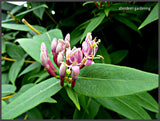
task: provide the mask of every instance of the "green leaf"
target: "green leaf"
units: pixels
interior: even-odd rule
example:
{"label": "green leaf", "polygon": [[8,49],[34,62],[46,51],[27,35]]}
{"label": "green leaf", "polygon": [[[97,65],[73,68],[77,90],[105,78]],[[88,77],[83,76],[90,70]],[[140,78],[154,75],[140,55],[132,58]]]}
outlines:
{"label": "green leaf", "polygon": [[50,30],[50,31],[43,34],[34,36],[33,39],[23,38],[25,39],[18,39],[16,40],[27,53],[34,59],[40,63],[41,63],[40,56],[41,48],[41,44],[43,41],[46,45],[47,50],[48,54],[49,57],[54,66],[58,69],[56,65],[53,61],[53,56],[51,50],[51,43],[53,39],[53,38],[57,38],[57,40],[59,39],[63,39],[63,36],[61,30],[57,29],[52,29],[54,30]]}
{"label": "green leaf", "polygon": [[9,82],[8,73],[2,73],[2,78],[1,76],[2,81],[1,79],[1,84],[8,84]]}
{"label": "green leaf", "polygon": [[6,52],[6,49],[5,40],[1,38],[2,42],[2,46],[1,51],[2,54]]}
{"label": "green leaf", "polygon": [[[34,9],[33,13],[42,20],[43,14],[44,14],[45,8],[40,8],[35,10]],[[38,6],[44,4],[44,2],[32,2],[32,6],[33,8]],[[46,5],[46,4],[45,3],[45,5]]]}
{"label": "green leaf", "polygon": [[70,43],[71,47],[75,46],[81,39],[84,29],[85,29],[90,21],[90,20],[87,21],[81,24],[72,31],[70,35],[71,36],[71,40]]}
{"label": "green leaf", "polygon": [[[10,11],[11,14],[13,15],[17,12],[23,8],[24,8],[24,3],[23,5],[17,6]],[[6,18],[7,19],[11,18],[12,17],[8,14]]]}
{"label": "green leaf", "polygon": [[27,10],[16,15],[15,17],[20,19],[26,14],[33,11],[38,9],[41,8],[48,8],[48,6],[44,4],[42,5],[40,5],[31,9]]}
{"label": "green leaf", "polygon": [[154,112],[158,113],[159,109],[158,108],[158,103],[156,101],[149,93],[145,92],[146,93],[142,93],[129,96],[127,97],[131,99],[131,100],[135,100],[138,104],[146,109],[151,111]]}
{"label": "green leaf", "polygon": [[86,4],[94,3],[94,1],[88,1],[84,3],[83,4],[84,7]]}
{"label": "green leaf", "polygon": [[8,104],[5,108],[2,113],[2,119],[12,119],[16,117],[30,109],[31,109],[41,103],[45,99],[55,94],[61,89],[60,82],[58,79],[54,78],[50,78],[50,79],[44,81],[40,83],[35,86],[34,86],[26,91],[18,97],[12,102]]}
{"label": "green leaf", "polygon": [[19,74],[19,77],[22,75],[27,73],[35,69],[40,66],[41,66],[41,64],[37,62],[35,62],[31,64],[26,68]]}
{"label": "green leaf", "polygon": [[66,87],[66,90],[69,97],[73,102],[77,108],[79,111],[80,109],[80,107],[78,98],[77,94],[74,90],[69,87]]}
{"label": "green leaf", "polygon": [[[17,98],[19,96],[29,89],[36,85],[37,84],[31,83],[27,84],[26,84],[21,87],[19,91],[15,93],[13,97],[9,98],[9,102],[11,102]],[[41,102],[42,103],[47,103],[45,102],[50,103],[57,103],[57,101],[56,100],[51,98],[52,97],[48,97]]]}
{"label": "green leaf", "polygon": [[9,42],[6,42],[6,51],[8,55],[12,58],[19,60],[23,58],[25,54],[25,53],[22,48],[13,43]]}
{"label": "green leaf", "polygon": [[75,90],[76,91],[84,95],[90,96],[93,97],[117,97],[121,96],[134,94],[143,92],[148,91],[154,89],[158,87],[158,75],[156,74],[146,72],[132,68],[128,67],[112,65],[108,64],[92,64],[92,65],[88,67],[84,67],[80,72],[78,79],[74,88]]}
{"label": "green leaf", "polygon": [[[14,30],[25,31],[32,31],[29,27],[23,24],[15,24],[3,23],[2,26],[2,28],[6,28]],[[44,27],[36,25],[32,25],[33,27],[41,33],[43,33],[47,31]]]}
{"label": "green leaf", "polygon": [[97,101],[105,107],[122,115],[130,119],[151,119],[151,118],[145,110],[138,105],[137,104],[137,103],[129,98],[125,97],[120,97],[118,98],[96,98],[95,100]]}
{"label": "green leaf", "polygon": [[111,59],[109,54],[107,50],[103,44],[101,42],[99,46],[98,45],[98,50],[96,54],[96,55],[100,55],[103,56],[104,59],[95,59],[94,61],[97,63],[103,63],[101,62],[108,64],[112,63],[111,62]]}
{"label": "green leaf", "polygon": [[89,98],[86,103],[87,104],[86,107],[88,111],[88,113],[84,111],[86,110],[81,110],[79,111],[77,110],[74,112],[73,119],[94,119],[94,118],[97,114],[99,110],[100,106],[100,104],[95,101],[91,98]]}
{"label": "green leaf", "polygon": [[114,18],[127,26],[133,30],[136,31],[141,35],[141,33],[138,28],[136,24],[133,23],[133,22],[126,18],[121,16],[114,16]]}
{"label": "green leaf", "polygon": [[149,14],[145,20],[144,19],[143,23],[137,28],[140,29],[147,25],[156,20],[158,20],[159,16],[158,18],[158,7],[159,3],[157,3],[153,9]]}
{"label": "green leaf", "polygon": [[83,34],[80,42],[82,42],[83,38],[84,39],[88,32],[92,32],[93,30],[99,26],[105,17],[105,14],[104,13],[100,13],[100,15],[99,16],[94,18],[90,20],[90,22],[86,28]]}
{"label": "green leaf", "polygon": [[128,50],[117,50],[119,51],[112,52],[110,55],[112,64],[117,64],[121,62],[127,55],[128,54]]}
{"label": "green leaf", "polygon": [[108,17],[110,10],[110,8],[106,8],[105,11],[106,16]]}
{"label": "green leaf", "polygon": [[3,110],[6,105],[7,107],[7,103],[5,101],[1,100],[1,104],[2,108],[1,106],[2,110]]}
{"label": "green leaf", "polygon": [[39,77],[35,82],[35,84],[39,83],[41,81],[51,75],[49,73],[45,71],[46,72],[40,73],[42,74],[37,76]]}
{"label": "green leaf", "polygon": [[15,92],[16,88],[16,87],[10,84],[2,84],[2,90],[1,91],[2,97],[9,95]]}
{"label": "green leaf", "polygon": [[13,84],[15,85],[15,81],[18,75],[18,74],[20,71],[24,63],[24,58],[20,59],[22,60],[18,60],[14,62],[11,66],[10,70],[9,71],[9,79],[12,83]]}
{"label": "green leaf", "polygon": [[35,108],[31,109],[31,110],[27,112],[28,118],[28,119],[32,119],[30,120],[35,119],[43,119],[43,117],[39,109],[38,108]]}
{"label": "green leaf", "polygon": [[53,39],[53,38],[57,38],[57,41],[59,39],[63,39],[63,35],[61,30],[59,29],[55,29],[51,30],[40,35],[37,35],[33,37],[33,39],[37,39],[45,41],[50,43],[51,45],[51,43]]}
{"label": "green leaf", "polygon": [[46,99],[42,102],[45,103],[56,103],[58,102],[54,99],[50,97]]}

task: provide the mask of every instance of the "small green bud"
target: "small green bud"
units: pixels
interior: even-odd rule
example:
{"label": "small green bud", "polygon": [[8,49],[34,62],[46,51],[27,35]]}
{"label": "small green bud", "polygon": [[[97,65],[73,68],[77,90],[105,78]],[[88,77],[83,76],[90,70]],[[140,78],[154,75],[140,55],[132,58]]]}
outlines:
{"label": "small green bud", "polygon": [[70,69],[67,69],[66,72],[68,75],[72,72],[71,71]]}

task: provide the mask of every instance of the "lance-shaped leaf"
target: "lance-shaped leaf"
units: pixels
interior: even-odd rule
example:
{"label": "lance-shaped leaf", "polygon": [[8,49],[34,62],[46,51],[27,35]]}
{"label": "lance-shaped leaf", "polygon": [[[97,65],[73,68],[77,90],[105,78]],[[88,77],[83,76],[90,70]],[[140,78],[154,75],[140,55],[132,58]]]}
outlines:
{"label": "lance-shaped leaf", "polygon": [[112,65],[108,64],[93,64],[89,67],[86,67],[81,70],[78,79],[74,88],[76,91],[82,94],[93,97],[116,97],[121,96],[134,94],[150,90],[154,89],[158,87],[158,75],[156,74],[146,72],[132,68],[128,67]]}
{"label": "lance-shaped leaf", "polygon": [[2,119],[12,119],[16,117],[30,109],[31,109],[36,106],[42,102],[47,98],[55,94],[61,89],[60,82],[58,79],[54,78],[50,78],[50,79],[44,81],[34,86],[23,93],[19,96],[12,102],[7,105],[4,109],[2,113]]}

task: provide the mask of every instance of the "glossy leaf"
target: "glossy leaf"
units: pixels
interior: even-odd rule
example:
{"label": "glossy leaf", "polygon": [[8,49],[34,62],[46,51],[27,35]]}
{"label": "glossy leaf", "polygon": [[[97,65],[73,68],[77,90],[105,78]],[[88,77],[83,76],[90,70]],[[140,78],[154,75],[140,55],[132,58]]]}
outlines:
{"label": "glossy leaf", "polygon": [[48,54],[49,57],[54,66],[58,69],[56,65],[53,61],[53,56],[51,52],[51,43],[53,39],[53,38],[62,39],[63,39],[63,37],[62,32],[58,29],[52,29],[54,30],[50,30],[50,31],[43,34],[34,36],[33,39],[23,38],[25,39],[18,39],[16,40],[27,53],[34,59],[40,63],[41,63],[40,59],[40,55],[41,49],[40,51],[41,45],[41,44],[43,41],[46,45],[47,50]]}
{"label": "glossy leaf", "polygon": [[[14,30],[25,31],[32,31],[29,27],[23,24],[15,24],[3,23],[2,26],[2,28],[6,28]],[[47,31],[44,27],[36,25],[32,25],[35,29],[42,33],[46,32]]]}
{"label": "glossy leaf", "polygon": [[127,26],[133,30],[136,31],[141,35],[141,33],[138,29],[137,25],[135,24],[131,21],[124,17],[120,16],[114,16],[114,18]]}
{"label": "glossy leaf", "polygon": [[84,67],[80,72],[78,79],[74,88],[75,90],[76,91],[82,94],[93,97],[116,97],[121,96],[134,94],[142,92],[147,91],[154,89],[158,87],[158,75],[156,74],[146,72],[132,68],[128,67],[112,65],[108,64],[92,64],[92,65],[88,67]]}
{"label": "glossy leaf", "polygon": [[40,5],[31,9],[27,10],[16,15],[15,17],[20,19],[26,14],[33,11],[38,9],[41,8],[48,8],[48,6],[44,4],[42,5]]}
{"label": "glossy leaf", "polygon": [[13,43],[9,42],[6,42],[6,51],[8,55],[12,58],[19,60],[23,58],[25,54],[25,53],[22,48]]}
{"label": "glossy leaf", "polygon": [[54,78],[51,78],[47,80],[40,83],[35,86],[34,86],[26,91],[18,97],[12,102],[7,105],[2,113],[2,119],[12,119],[16,117],[30,109],[31,109],[39,104],[45,99],[48,97],[49,97],[55,94],[61,89],[60,82],[58,79]]}
{"label": "glossy leaf", "polygon": [[37,62],[33,62],[35,63],[31,64],[22,71],[19,75],[20,76],[29,72],[35,69],[40,66],[41,66],[41,64]]}
{"label": "glossy leaf", "polygon": [[15,84],[15,81],[18,75],[18,74],[20,71],[24,63],[24,58],[20,59],[22,60],[18,60],[13,63],[9,71],[9,80],[13,83],[11,84]]}
{"label": "glossy leaf", "polygon": [[128,54],[128,50],[117,50],[119,51],[112,52],[110,55],[112,62],[112,64],[117,64],[121,62],[127,55]]}
{"label": "glossy leaf", "polygon": [[142,93],[129,96],[127,97],[131,99],[131,100],[135,100],[138,104],[146,109],[151,111],[154,112],[158,113],[159,112],[158,105],[158,104],[155,100],[149,93],[145,92],[146,93]]}
{"label": "glossy leaf", "polygon": [[137,104],[137,103],[129,98],[125,97],[121,97],[117,98],[96,98],[95,100],[97,101],[105,107],[122,115],[130,119],[151,119],[151,118],[147,112],[142,108],[138,105]]}
{"label": "glossy leaf", "polygon": [[2,97],[6,96],[10,94],[13,94],[15,92],[16,88],[16,87],[10,84],[2,84],[2,90],[1,91]]}
{"label": "glossy leaf", "polygon": [[[45,9],[44,7],[37,9],[33,11],[34,14],[42,20],[42,19]],[[33,8],[38,6],[44,4],[44,2],[32,2],[32,6]],[[45,3],[45,5],[46,5],[46,4]]]}
{"label": "glossy leaf", "polygon": [[138,28],[139,29],[140,29],[151,23],[156,20],[158,20],[159,16],[158,18],[158,8],[159,4],[158,2],[152,10],[147,17],[143,22]]}
{"label": "glossy leaf", "polygon": [[99,16],[94,18],[90,20],[90,22],[86,28],[83,34],[80,42],[82,42],[83,38],[84,39],[88,32],[92,32],[93,30],[99,26],[105,17],[105,14],[104,13],[100,13],[100,15]]}
{"label": "glossy leaf", "polygon": [[40,74],[42,75],[38,75],[39,78],[34,82],[37,83],[38,83],[49,76],[51,75],[46,71],[42,73]]}
{"label": "glossy leaf", "polygon": [[86,110],[79,110],[81,111],[75,110],[73,117],[73,119],[94,119],[94,118],[97,114],[99,110],[100,106],[100,104],[95,101],[91,98],[88,98],[87,102],[85,103],[87,104],[86,107],[88,111],[88,113],[84,111]]}
{"label": "glossy leaf", "polygon": [[86,28],[90,21],[90,20],[87,21],[81,24],[72,31],[70,35],[71,36],[71,40],[70,43],[71,47],[75,46],[81,39],[84,29]]}
{"label": "glossy leaf", "polygon": [[1,51],[2,54],[6,52],[6,48],[5,41],[4,39],[0,39],[2,40],[1,43],[2,45],[1,48],[2,46]]}
{"label": "glossy leaf", "polygon": [[73,102],[74,103],[78,110],[80,110],[80,107],[77,93],[71,88],[70,87],[66,87],[66,90],[69,97]]}
{"label": "glossy leaf", "polygon": [[2,81],[1,79],[1,84],[8,84],[9,82],[8,73],[0,73],[2,74],[1,77]]}

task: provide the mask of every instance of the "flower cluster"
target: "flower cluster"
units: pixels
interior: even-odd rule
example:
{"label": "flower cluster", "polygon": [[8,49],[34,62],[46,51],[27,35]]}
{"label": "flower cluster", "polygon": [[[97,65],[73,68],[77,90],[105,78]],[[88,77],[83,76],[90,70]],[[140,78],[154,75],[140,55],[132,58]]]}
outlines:
{"label": "flower cluster", "polygon": [[[82,68],[85,66],[89,66],[93,63],[94,63],[93,59],[98,58],[100,57],[94,57],[98,49],[98,45],[100,41],[99,39],[96,43],[96,39],[95,37],[93,41],[91,33],[88,33],[86,37],[84,42],[82,44],[82,50],[79,48],[73,47],[73,49],[71,49],[70,44],[70,34],[67,34],[65,38],[65,40],[60,39],[59,38],[58,43],[56,38],[54,38],[51,44],[51,49],[53,56],[53,60],[59,69],[60,83],[63,88],[64,84],[64,80],[66,80],[68,84],[69,83],[71,82],[71,87],[73,88],[77,79],[81,68]],[[47,50],[44,42],[41,45],[41,52],[40,56],[42,65],[45,67],[49,74],[55,77],[57,76],[55,72],[57,71],[56,69],[50,60],[48,56]]]}

